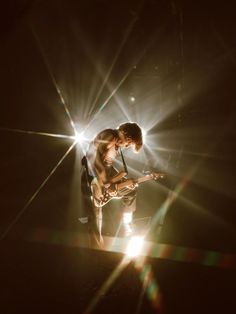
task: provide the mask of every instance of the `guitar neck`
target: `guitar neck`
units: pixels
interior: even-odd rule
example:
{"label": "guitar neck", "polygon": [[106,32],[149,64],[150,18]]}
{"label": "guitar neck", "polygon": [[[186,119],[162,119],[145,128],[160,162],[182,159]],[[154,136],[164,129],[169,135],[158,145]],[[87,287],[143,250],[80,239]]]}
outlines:
{"label": "guitar neck", "polygon": [[[153,178],[153,176],[151,175],[145,175],[145,176],[135,179],[134,180],[135,183],[139,184],[146,181],[154,179]],[[118,190],[120,190],[127,187],[127,184],[125,180],[124,182],[118,183],[117,188],[118,186]]]}
{"label": "guitar neck", "polygon": [[[98,207],[102,207],[103,206],[107,203],[114,197],[116,197],[111,194],[114,192],[110,191],[109,192],[109,188],[101,187],[97,178],[95,177],[91,183],[92,197],[94,205]],[[145,176],[134,179],[128,180],[130,179],[125,179],[124,181],[116,183],[117,191],[117,192],[121,192],[124,188],[126,191],[126,195],[127,193],[127,189],[130,185],[133,186],[133,183],[139,184],[146,181],[151,180],[164,177],[164,174],[158,173],[153,173],[149,174],[146,174]],[[113,183],[117,182],[118,179],[123,178],[126,173],[122,174],[118,174],[117,176],[113,178],[111,182]]]}
{"label": "guitar neck", "polygon": [[[155,179],[153,180],[155,180],[159,178],[163,178],[164,176],[164,174],[160,173],[153,173],[151,174],[147,174],[144,176],[134,179],[133,178],[134,183],[135,183],[139,184],[147,181]],[[127,187],[127,185],[126,181],[122,182],[121,182],[117,184],[118,191],[119,190],[120,190]]]}
{"label": "guitar neck", "polygon": [[142,183],[149,180],[153,179],[153,176],[151,175],[145,175],[145,176],[137,178],[136,180],[135,178],[135,182],[139,184],[140,183]]}

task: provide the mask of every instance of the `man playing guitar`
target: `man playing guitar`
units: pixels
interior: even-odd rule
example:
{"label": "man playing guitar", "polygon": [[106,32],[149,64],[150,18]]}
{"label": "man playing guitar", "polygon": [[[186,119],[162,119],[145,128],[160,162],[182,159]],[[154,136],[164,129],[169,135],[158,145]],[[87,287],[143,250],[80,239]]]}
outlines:
{"label": "man playing guitar", "polygon": [[[125,179],[126,171],[119,172],[114,168],[113,164],[115,160],[120,154],[120,149],[123,148],[133,147],[138,152],[142,146],[142,131],[138,124],[129,122],[120,125],[117,129],[106,129],[100,132],[90,144],[87,154],[82,160],[83,169],[82,174],[82,191],[84,198],[86,210],[88,210],[91,235],[96,245],[101,248],[103,244],[102,233],[102,207],[106,202],[106,195],[109,197],[119,197],[122,201],[122,220],[126,236],[130,233],[133,212],[136,210],[136,183],[134,179]],[[124,187],[117,191],[117,183],[122,181],[124,182]],[[105,189],[106,194],[102,193]]]}

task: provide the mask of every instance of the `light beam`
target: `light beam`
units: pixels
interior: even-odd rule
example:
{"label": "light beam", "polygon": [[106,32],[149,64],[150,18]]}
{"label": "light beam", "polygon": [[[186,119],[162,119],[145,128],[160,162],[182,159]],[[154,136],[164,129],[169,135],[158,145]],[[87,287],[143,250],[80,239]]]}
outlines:
{"label": "light beam", "polygon": [[18,129],[10,128],[0,127],[0,130],[12,132],[28,134],[38,135],[43,136],[52,137],[68,139],[73,140],[75,139],[75,137],[70,135],[57,134],[53,133],[42,132],[34,131],[30,131]]}
{"label": "light beam", "polygon": [[66,157],[71,151],[76,144],[76,142],[74,142],[69,148],[66,152],[61,158],[56,165],[51,171],[49,174],[41,184],[25,205],[17,214],[13,220],[10,223],[6,229],[2,234],[0,237],[0,240],[4,239],[8,233],[15,224],[24,213],[28,207],[39,193],[51,177],[55,172],[56,170],[60,165]]}

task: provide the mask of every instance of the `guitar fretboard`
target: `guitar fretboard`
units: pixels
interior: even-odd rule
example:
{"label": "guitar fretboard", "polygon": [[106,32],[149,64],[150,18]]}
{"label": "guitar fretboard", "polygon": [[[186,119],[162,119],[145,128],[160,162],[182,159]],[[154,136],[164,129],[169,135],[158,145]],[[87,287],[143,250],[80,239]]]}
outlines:
{"label": "guitar fretboard", "polygon": [[140,183],[153,179],[153,176],[151,175],[146,175],[144,176],[139,178],[135,180],[137,183]]}

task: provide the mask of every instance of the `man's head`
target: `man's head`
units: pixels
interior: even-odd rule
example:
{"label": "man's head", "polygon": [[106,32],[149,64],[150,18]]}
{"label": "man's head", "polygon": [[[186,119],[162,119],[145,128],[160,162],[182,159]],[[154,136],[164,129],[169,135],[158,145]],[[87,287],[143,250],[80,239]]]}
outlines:
{"label": "man's head", "polygon": [[123,141],[124,146],[129,147],[127,146],[133,145],[135,146],[135,150],[138,151],[139,151],[142,146],[143,142],[142,137],[142,131],[138,124],[129,122],[127,123],[121,124],[118,128],[124,139],[123,138],[124,143]]}

